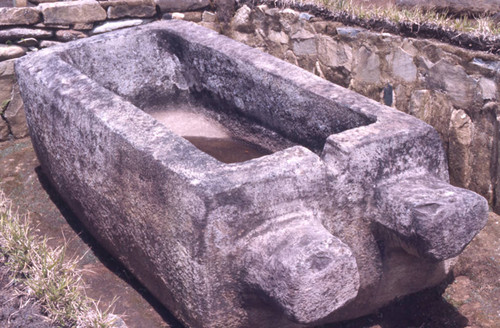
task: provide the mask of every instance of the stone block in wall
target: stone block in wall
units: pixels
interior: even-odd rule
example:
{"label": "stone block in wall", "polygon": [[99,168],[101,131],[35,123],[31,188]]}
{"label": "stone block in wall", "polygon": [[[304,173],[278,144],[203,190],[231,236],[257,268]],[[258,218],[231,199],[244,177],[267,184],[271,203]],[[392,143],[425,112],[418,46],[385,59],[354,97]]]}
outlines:
{"label": "stone block in wall", "polygon": [[13,86],[15,82],[14,59],[0,62],[0,107],[3,108],[11,98]]}
{"label": "stone block in wall", "polygon": [[171,12],[175,12],[192,11],[202,9],[208,7],[210,4],[210,0],[185,0],[181,1],[177,0],[155,0],[156,5],[158,5],[162,13]]}
{"label": "stone block in wall", "polygon": [[108,1],[104,1],[100,4],[106,3],[107,11],[107,17],[110,19],[114,19],[128,17],[136,17],[145,18],[152,17],[156,15],[156,6],[154,0],[110,0]]}
{"label": "stone block in wall", "polygon": [[81,31],[73,30],[59,30],[55,32],[55,36],[57,40],[58,41],[63,42],[67,42],[87,37],[88,35],[85,33]]}
{"label": "stone block in wall", "polygon": [[14,45],[0,45],[0,61],[2,61],[6,60],[20,57],[26,54],[26,48],[20,46]]}
{"label": "stone block in wall", "polygon": [[391,72],[393,77],[407,83],[412,83],[416,81],[417,77],[417,68],[413,60],[413,56],[401,48],[397,48],[396,50],[389,55],[386,58],[391,68]]}
{"label": "stone block in wall", "polygon": [[97,1],[93,0],[81,0],[77,1],[68,1],[53,3],[46,3],[38,5],[39,10],[42,12],[45,24],[64,24],[87,23],[106,20],[107,16],[106,11],[101,7]]}
{"label": "stone block in wall", "polygon": [[474,108],[474,104],[477,98],[477,84],[472,77],[467,74],[462,66],[458,65],[454,65],[444,60],[440,60],[429,69],[428,75],[426,81],[429,89],[438,89],[446,92],[455,107],[467,110]]}
{"label": "stone block in wall", "polygon": [[23,47],[37,47],[38,45],[38,40],[34,38],[24,38],[16,42],[16,45]]}
{"label": "stone block in wall", "polygon": [[472,155],[471,150],[473,135],[473,124],[471,119],[464,110],[459,109],[452,111],[449,130],[449,150],[448,154],[449,164],[450,180],[453,185],[466,187],[470,185],[472,173],[471,168]]}
{"label": "stone block in wall", "polygon": [[15,138],[22,138],[28,136],[28,130],[24,108],[23,102],[19,92],[19,88],[16,82],[13,88],[12,92],[12,96],[11,100],[3,114],[5,120],[10,128],[10,131]]}
{"label": "stone block in wall", "polygon": [[[3,141],[8,140],[10,132],[9,133],[9,128],[6,121],[1,117],[0,118],[0,141]],[[1,112],[1,107],[0,110]]]}
{"label": "stone block in wall", "polygon": [[471,171],[473,172],[470,183],[467,188],[483,195],[491,204],[493,200],[493,191],[494,169],[497,165],[495,161],[496,149],[498,142],[497,132],[496,113],[498,109],[498,105],[495,101],[486,104],[480,109],[481,115],[476,115],[472,116],[474,126],[472,143],[471,148],[472,154]]}
{"label": "stone block in wall", "polygon": [[372,84],[376,84],[380,82],[381,78],[380,61],[379,57],[376,52],[362,45],[355,53],[354,66],[354,74],[356,79],[360,82]]}
{"label": "stone block in wall", "polygon": [[46,48],[57,45],[61,44],[61,42],[57,41],[48,40],[44,40],[40,42],[40,48]]}
{"label": "stone block in wall", "polygon": [[81,30],[85,31],[93,29],[94,25],[93,23],[76,23],[71,26],[71,28],[74,30]]}
{"label": "stone block in wall", "polygon": [[17,25],[29,25],[34,24],[40,21],[40,13],[38,9],[34,8],[25,7],[23,8],[0,8],[0,26]]}
{"label": "stone block in wall", "polygon": [[105,22],[95,27],[91,32],[92,35],[97,34],[108,32],[119,29],[129,27],[140,25],[152,21],[150,20],[141,19],[137,18],[138,19],[128,19],[113,21]]}
{"label": "stone block in wall", "polygon": [[481,77],[479,81],[479,85],[481,90],[482,99],[486,101],[491,100],[496,100],[497,98],[497,84],[493,80],[483,77]]}
{"label": "stone block in wall", "polygon": [[51,38],[53,36],[53,32],[48,30],[41,29],[35,28],[12,28],[0,30],[0,42],[14,41],[26,38],[47,39]]}
{"label": "stone block in wall", "polygon": [[441,92],[433,90],[416,90],[411,93],[408,113],[416,117],[434,127],[440,135],[444,143],[446,149],[449,142],[450,121],[453,108],[446,95]]}
{"label": "stone block in wall", "polygon": [[251,16],[251,9],[247,6],[245,5],[243,6],[237,10],[231,21],[231,29],[241,32],[246,33],[251,33],[255,28],[252,23]]}
{"label": "stone block in wall", "polygon": [[336,40],[329,36],[322,35],[318,39],[318,58],[323,65],[331,67],[343,67],[350,71],[352,68],[352,61],[353,57],[352,48],[349,44],[343,43]]}

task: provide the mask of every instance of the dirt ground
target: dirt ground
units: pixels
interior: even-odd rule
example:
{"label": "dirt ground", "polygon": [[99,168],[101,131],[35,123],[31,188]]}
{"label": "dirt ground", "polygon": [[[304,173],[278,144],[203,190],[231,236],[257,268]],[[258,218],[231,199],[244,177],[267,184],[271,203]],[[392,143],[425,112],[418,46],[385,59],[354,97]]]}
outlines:
{"label": "dirt ground", "polygon": [[[114,313],[121,315],[129,328],[180,328],[181,326],[125,269],[105,252],[79,224],[76,218],[53,190],[41,172],[29,139],[0,143],[0,187],[12,201],[24,211],[31,211],[31,220],[41,233],[49,236],[54,244],[61,243],[65,239],[70,241],[69,246],[70,254],[86,254],[80,266],[87,269],[83,278],[87,282],[89,296],[102,300],[102,305],[106,306],[114,296],[119,296]],[[391,304],[372,315],[351,321],[322,327],[331,328],[500,328],[500,216],[490,213],[487,225],[470,244],[459,258],[448,281],[439,286],[396,300]],[[0,327],[23,327],[48,328],[36,309],[19,311],[19,298],[15,297],[0,262]]]}

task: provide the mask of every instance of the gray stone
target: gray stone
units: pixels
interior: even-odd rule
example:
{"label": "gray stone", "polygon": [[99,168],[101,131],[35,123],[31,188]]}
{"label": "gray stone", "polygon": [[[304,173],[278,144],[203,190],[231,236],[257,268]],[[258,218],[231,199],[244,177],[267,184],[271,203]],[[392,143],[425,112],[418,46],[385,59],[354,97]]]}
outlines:
{"label": "gray stone", "polygon": [[0,26],[17,25],[29,25],[37,23],[40,19],[40,13],[37,9],[25,7],[26,8],[0,8]]}
{"label": "gray stone", "polygon": [[344,67],[350,71],[352,64],[352,48],[347,44],[339,42],[328,36],[321,36],[318,41],[318,58],[324,65],[332,67]]}
{"label": "gray stone", "polygon": [[8,29],[0,30],[0,42],[4,42],[9,40],[14,41],[26,38],[47,39],[53,37],[53,32],[47,30],[32,28],[12,28]]}
{"label": "gray stone", "polygon": [[293,52],[294,52],[296,56],[302,56],[315,55],[317,54],[316,41],[315,39],[307,39],[305,40],[297,40],[293,42]]}
{"label": "gray stone", "polygon": [[46,40],[42,40],[40,43],[40,48],[46,48],[61,44],[62,43],[58,41]]}
{"label": "gray stone", "polygon": [[94,24],[92,23],[76,23],[72,25],[72,29],[77,30],[85,30],[83,31],[91,30],[94,26]]}
{"label": "gray stone", "polygon": [[486,77],[481,77],[479,83],[479,87],[480,85],[483,100],[493,100],[497,99],[497,86],[495,82],[493,80],[485,78]]}
{"label": "gray stone", "polygon": [[5,141],[9,139],[9,128],[6,121],[0,116],[0,141]]}
{"label": "gray stone", "polygon": [[38,9],[42,12],[45,24],[64,24],[87,23],[102,21],[107,18],[106,11],[101,7],[97,1],[93,0],[80,0],[76,1],[69,1],[53,3],[46,3],[38,5]]}
{"label": "gray stone", "polygon": [[233,17],[231,21],[231,28],[241,32],[245,32],[248,33],[253,32],[254,28],[252,25],[251,16],[251,10],[248,6],[244,5],[238,9]]}
{"label": "gray stone", "polygon": [[472,157],[471,148],[473,136],[473,131],[474,127],[471,119],[464,110],[454,110],[451,116],[449,137],[450,135],[449,150],[449,164],[451,181],[454,185],[458,185],[466,187],[470,185],[472,173],[471,168]]}
{"label": "gray stone", "polygon": [[202,16],[202,21],[208,23],[214,23],[217,21],[217,17],[215,13],[213,12],[207,11],[203,11]]}
{"label": "gray stone", "polygon": [[16,42],[17,45],[23,47],[34,47],[38,46],[38,40],[34,38],[24,38]]}
{"label": "gray stone", "polygon": [[125,20],[112,21],[103,23],[97,26],[92,30],[91,34],[98,34],[115,30],[123,28],[135,26],[143,24],[147,22],[149,22],[143,19],[123,19]]}
{"label": "gray stone", "polygon": [[22,138],[28,136],[28,127],[26,121],[26,119],[23,102],[19,93],[19,88],[16,83],[13,88],[12,94],[12,98],[3,114],[3,117],[10,127],[10,131],[15,138]]}
{"label": "gray stone", "polygon": [[268,36],[269,40],[275,43],[282,44],[288,44],[289,40],[289,38],[287,34],[283,31],[279,31],[279,32],[273,30],[269,30],[269,32]]}
{"label": "gray stone", "polygon": [[[171,312],[188,327],[300,327],[343,320],[365,315],[398,297],[438,284],[445,278],[452,261],[486,223],[488,206],[482,196],[448,185],[447,161],[438,132],[422,121],[333,84],[292,65],[196,25],[180,20],[168,20],[77,41],[20,58],[15,65],[34,145],[44,172],[90,232],[144,284]],[[214,121],[221,131],[269,150],[261,157],[227,164],[196,147],[181,136],[191,136],[164,121],[160,115],[182,110],[179,104],[192,104],[188,112]],[[223,103],[223,109],[210,106]]]}
{"label": "gray stone", "polygon": [[55,34],[57,41],[63,42],[67,42],[87,37],[87,34],[83,32],[74,30],[57,30]]}
{"label": "gray stone", "polygon": [[336,30],[338,35],[346,39],[355,39],[358,35],[361,32],[365,30],[361,28],[351,27],[337,27]]}
{"label": "gray stone", "polygon": [[26,49],[20,46],[12,45],[0,45],[0,61],[2,61],[6,60],[20,57],[26,54]]}
{"label": "gray stone", "polygon": [[463,0],[433,0],[429,1],[413,0],[396,0],[396,5],[405,8],[419,7],[427,10],[431,9],[444,10],[454,13],[475,13],[484,14],[485,12],[496,13],[500,11],[500,2],[496,0],[479,0],[475,1]]}
{"label": "gray stone", "polygon": [[424,90],[417,90],[412,93],[410,100],[408,113],[418,118],[434,127],[438,132],[443,140],[444,144],[448,144],[451,115],[453,107],[446,97],[446,95],[438,91]]}
{"label": "gray stone", "polygon": [[181,1],[173,0],[154,0],[159,7],[162,13],[169,12],[173,12],[180,11],[178,12],[186,11],[190,11],[202,9],[208,7],[210,4],[210,0],[185,0]]}
{"label": "gray stone", "polygon": [[107,15],[109,19],[114,19],[126,17],[136,17],[145,18],[152,17],[156,15],[156,9],[154,0],[108,0]]}
{"label": "gray stone", "polygon": [[391,66],[393,75],[398,78],[405,82],[410,83],[416,81],[417,75],[417,68],[413,61],[413,56],[411,55],[401,48],[399,48],[387,59]]}
{"label": "gray stone", "polygon": [[364,46],[361,46],[356,53],[354,70],[356,79],[362,82],[367,83],[378,83],[380,80],[381,71],[380,70],[380,60],[377,54],[371,50]]}
{"label": "gray stone", "polygon": [[15,82],[14,63],[14,59],[9,60],[0,62],[0,107],[7,103],[11,99],[12,89]]}
{"label": "gray stone", "polygon": [[471,109],[476,95],[476,83],[472,77],[468,76],[463,67],[457,65],[453,65],[442,59],[438,61],[435,65],[430,68],[426,81],[429,89],[435,89],[445,91],[448,95],[453,105],[459,108],[468,110]]}

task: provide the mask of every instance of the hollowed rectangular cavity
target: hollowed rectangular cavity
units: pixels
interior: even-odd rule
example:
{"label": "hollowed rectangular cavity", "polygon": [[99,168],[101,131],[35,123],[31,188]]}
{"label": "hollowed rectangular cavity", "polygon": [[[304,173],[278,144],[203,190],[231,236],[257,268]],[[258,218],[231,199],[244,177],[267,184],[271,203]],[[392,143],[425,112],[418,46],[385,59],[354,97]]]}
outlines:
{"label": "hollowed rectangular cavity", "polygon": [[[200,27],[182,25],[177,29],[171,26],[164,29],[155,29],[133,34],[118,34],[103,42],[85,43],[66,52],[61,57],[98,83],[121,96],[135,105],[159,119],[163,116],[167,121],[184,111],[183,119],[189,119],[189,115],[194,115],[219,124],[229,132],[230,137],[239,142],[254,144],[256,153],[264,154],[299,144],[319,153],[329,135],[373,123],[374,119],[353,110],[330,99],[314,90],[317,79],[296,67],[208,30],[206,35],[200,34]],[[180,135],[199,145],[207,140],[195,135],[184,135],[181,131]]]}

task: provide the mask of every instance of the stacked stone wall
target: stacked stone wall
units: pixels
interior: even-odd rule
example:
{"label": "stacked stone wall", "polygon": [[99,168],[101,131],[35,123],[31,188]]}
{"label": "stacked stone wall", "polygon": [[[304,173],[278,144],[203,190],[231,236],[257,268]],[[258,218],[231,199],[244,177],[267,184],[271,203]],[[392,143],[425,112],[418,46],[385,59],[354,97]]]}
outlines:
{"label": "stacked stone wall", "polygon": [[333,82],[417,117],[435,127],[440,134],[448,154],[451,183],[476,191],[487,198],[496,210],[500,210],[499,119],[500,57],[484,52],[476,52],[432,40],[409,38],[387,33],[375,32],[316,17],[309,13],[286,9],[270,8],[265,5],[253,7],[241,6],[227,26],[227,13],[217,15],[210,0],[112,0],[104,1],[86,0],[81,1],[41,3],[34,7],[0,8],[0,140],[25,137],[27,132],[22,104],[16,84],[13,68],[15,59],[31,51],[88,36],[145,23],[155,19],[183,19],[193,21],[219,31],[223,29],[230,37],[290,62]]}

